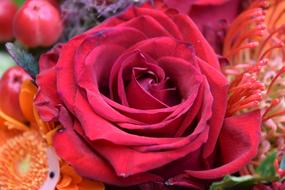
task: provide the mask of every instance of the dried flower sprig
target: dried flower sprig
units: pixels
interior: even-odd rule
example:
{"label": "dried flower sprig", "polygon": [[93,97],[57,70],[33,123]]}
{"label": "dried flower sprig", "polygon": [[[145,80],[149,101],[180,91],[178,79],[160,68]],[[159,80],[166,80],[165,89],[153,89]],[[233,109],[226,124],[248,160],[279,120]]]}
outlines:
{"label": "dried flower sprig", "polygon": [[81,33],[92,27],[97,25],[105,19],[119,13],[129,6],[133,4],[139,4],[145,2],[145,0],[64,0],[60,7],[62,14],[64,24],[65,28],[60,41],[65,41],[69,39],[77,34]]}

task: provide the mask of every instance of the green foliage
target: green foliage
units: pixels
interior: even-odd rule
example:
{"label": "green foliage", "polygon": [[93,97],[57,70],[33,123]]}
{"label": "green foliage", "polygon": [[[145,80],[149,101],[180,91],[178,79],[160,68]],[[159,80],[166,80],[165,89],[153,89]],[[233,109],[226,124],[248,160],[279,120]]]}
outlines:
{"label": "green foliage", "polygon": [[276,152],[274,151],[270,153],[261,163],[256,170],[256,173],[260,175],[261,176],[266,176],[264,177],[271,176],[275,176],[276,174],[274,166],[274,161],[276,157]]}
{"label": "green foliage", "polygon": [[26,1],[24,0],[13,0],[15,4],[19,5],[17,6],[19,7]]}
{"label": "green foliage", "polygon": [[[210,188],[210,190],[241,190],[239,189],[247,190],[251,189],[251,188],[254,184],[263,183],[270,183],[270,182],[278,180],[278,177],[275,170],[274,165],[274,161],[276,157],[276,153],[277,152],[273,151],[261,162],[259,166],[256,170],[256,175],[248,175],[236,177],[237,176],[225,176],[221,181],[213,183]],[[285,161],[283,157],[283,166],[285,165]]]}
{"label": "green foliage", "polygon": [[7,44],[6,42],[6,47],[9,53],[16,63],[20,66],[28,73],[33,77],[31,78],[35,78],[39,71],[39,67],[37,62],[35,58],[25,50],[21,47],[18,45],[8,42]]}
{"label": "green foliage", "polygon": [[210,186],[210,190],[228,190],[236,188],[241,188],[242,186],[244,190],[249,189],[251,185],[255,183],[256,181],[256,177],[254,176],[253,176],[248,175],[239,177],[231,176],[225,176],[222,181],[213,183],[211,187]]}

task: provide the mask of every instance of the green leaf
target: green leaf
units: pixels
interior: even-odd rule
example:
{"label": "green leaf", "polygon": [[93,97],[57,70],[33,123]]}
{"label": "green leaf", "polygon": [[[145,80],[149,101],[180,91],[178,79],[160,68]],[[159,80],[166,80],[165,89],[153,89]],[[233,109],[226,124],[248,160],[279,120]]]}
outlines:
{"label": "green leaf", "polygon": [[256,176],[255,176],[248,175],[239,177],[231,176],[225,176],[222,181],[213,183],[210,188],[210,190],[231,190],[235,188],[238,189],[242,188],[243,190],[250,189],[250,188],[258,179],[258,177]]}
{"label": "green leaf", "polygon": [[10,55],[4,52],[0,52],[0,78],[4,72],[10,67],[14,65],[15,65],[15,64],[14,60],[10,57]]}
{"label": "green leaf", "polygon": [[26,1],[24,0],[13,0],[16,5],[17,3],[18,8],[19,7]]}
{"label": "green leaf", "polygon": [[[232,190],[236,189],[238,190],[242,189],[244,190],[251,189],[252,185],[260,183],[269,183],[273,181],[275,181],[279,179],[274,167],[274,162],[276,157],[276,153],[277,152],[273,151],[263,160],[256,170],[256,175],[253,176],[249,175],[242,176],[238,177],[234,176],[225,176],[222,181],[216,182],[211,185],[210,190]],[[284,156],[281,162],[282,167],[285,167],[285,159]]]}
{"label": "green leaf", "polygon": [[6,42],[6,47],[9,53],[16,63],[20,66],[35,79],[35,78],[39,71],[39,67],[37,62],[35,58],[25,50],[18,45],[8,42],[7,44]]}
{"label": "green leaf", "polygon": [[276,152],[274,151],[270,153],[261,163],[256,170],[256,173],[260,175],[261,176],[267,177],[271,176],[273,176],[271,177],[276,176],[276,172],[274,166],[274,162],[276,158]]}
{"label": "green leaf", "polygon": [[250,190],[254,184],[265,183],[270,183],[270,182],[278,180],[278,177],[276,176],[265,176],[253,175],[255,176],[250,175],[247,175],[238,177],[234,176],[225,176],[222,181],[216,182],[211,185],[210,190]]}

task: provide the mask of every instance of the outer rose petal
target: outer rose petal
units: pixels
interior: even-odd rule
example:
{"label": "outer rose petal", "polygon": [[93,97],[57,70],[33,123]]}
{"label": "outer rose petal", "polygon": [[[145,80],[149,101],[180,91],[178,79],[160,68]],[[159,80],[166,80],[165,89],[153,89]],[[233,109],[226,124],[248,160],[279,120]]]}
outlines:
{"label": "outer rose petal", "polygon": [[224,38],[228,27],[234,19],[238,14],[239,8],[240,8],[241,0],[230,0],[225,3],[218,5],[208,5],[202,6],[198,5],[194,5],[190,11],[189,15],[197,25],[211,46],[215,49],[216,53],[221,54],[223,48]]}
{"label": "outer rose petal", "polygon": [[[193,156],[199,155],[199,152],[195,155],[189,155],[188,158],[186,157],[180,162],[173,163],[172,168],[173,173],[180,167],[185,168],[189,165],[193,165],[197,168],[190,170],[186,170],[186,173],[178,175],[174,177],[169,179],[167,183],[174,185],[189,187],[199,190],[204,189],[207,184],[213,180],[217,179],[229,174],[233,173],[237,171],[242,167],[256,155],[260,138],[260,130],[261,120],[259,110],[254,112],[249,113],[239,116],[235,116],[228,118],[226,118],[221,133],[216,149],[219,156],[217,157],[218,165],[208,169],[199,170],[199,163],[193,163]],[[201,187],[197,186],[193,186],[193,184],[202,185]],[[162,173],[167,173],[166,171],[162,170]]]}
{"label": "outer rose petal", "polygon": [[108,163],[99,156],[93,152],[93,151],[72,129],[73,123],[72,119],[68,113],[64,108],[60,108],[60,116],[59,120],[66,128],[59,131],[54,137],[54,146],[58,155],[69,163],[72,163],[72,166],[83,176],[88,178],[106,182],[111,184],[122,185],[131,185],[139,183],[152,182],[150,181],[156,182],[161,181],[161,178],[158,176],[146,173],[141,174],[123,178],[116,175]]}
{"label": "outer rose petal", "polygon": [[228,26],[237,15],[240,7],[238,6],[241,4],[241,0],[164,0],[167,5],[171,8],[177,9],[179,12],[184,13],[189,15],[197,25],[207,40],[215,50],[217,53],[221,53],[223,44],[224,36]]}
{"label": "outer rose petal", "polygon": [[207,170],[199,171],[186,171],[190,175],[202,179],[216,179],[237,171],[253,158],[256,154],[258,149],[258,145],[260,140],[260,133],[261,119],[259,111],[255,111],[239,116],[235,116],[226,118],[222,129],[219,138],[219,154],[218,158],[220,167],[215,168]]}
{"label": "outer rose petal", "polygon": [[216,55],[214,51],[203,36],[197,27],[191,19],[185,15],[178,14],[174,15],[173,14],[173,19],[179,28],[183,36],[183,39],[187,42],[191,42],[196,53],[197,53],[198,57],[217,69],[218,70],[220,70],[220,66]]}
{"label": "outer rose petal", "polygon": [[[58,115],[58,111],[56,107],[60,102],[57,92],[55,91],[56,87],[56,73],[55,66],[58,60],[59,56],[62,47],[63,46],[59,45],[47,53],[42,55],[41,56],[39,61],[40,71],[39,75],[37,77],[38,91],[34,101],[38,111],[44,121],[49,121],[55,119]],[[48,80],[45,79],[48,78]]]}
{"label": "outer rose petal", "polygon": [[205,145],[203,157],[205,158],[209,156],[213,151],[221,130],[225,115],[227,104],[227,99],[224,97],[227,97],[228,87],[228,83],[224,75],[212,67],[202,60],[198,60],[199,64],[202,71],[206,76],[208,80],[211,89],[211,93],[213,96],[214,101],[212,109],[213,113],[212,117],[210,121],[211,128],[210,129],[209,139]]}

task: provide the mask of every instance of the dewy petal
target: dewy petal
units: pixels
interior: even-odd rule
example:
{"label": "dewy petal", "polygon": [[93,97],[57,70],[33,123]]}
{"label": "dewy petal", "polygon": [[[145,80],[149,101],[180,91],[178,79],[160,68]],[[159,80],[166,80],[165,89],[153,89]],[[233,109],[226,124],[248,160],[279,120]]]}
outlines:
{"label": "dewy petal", "polygon": [[261,119],[259,110],[253,112],[247,113],[240,116],[235,116],[228,118],[226,118],[222,129],[220,134],[218,143],[218,147],[220,151],[217,159],[219,167],[201,171],[187,171],[187,174],[194,177],[202,179],[216,179],[235,172],[248,163],[257,153],[260,137],[260,131]]}

